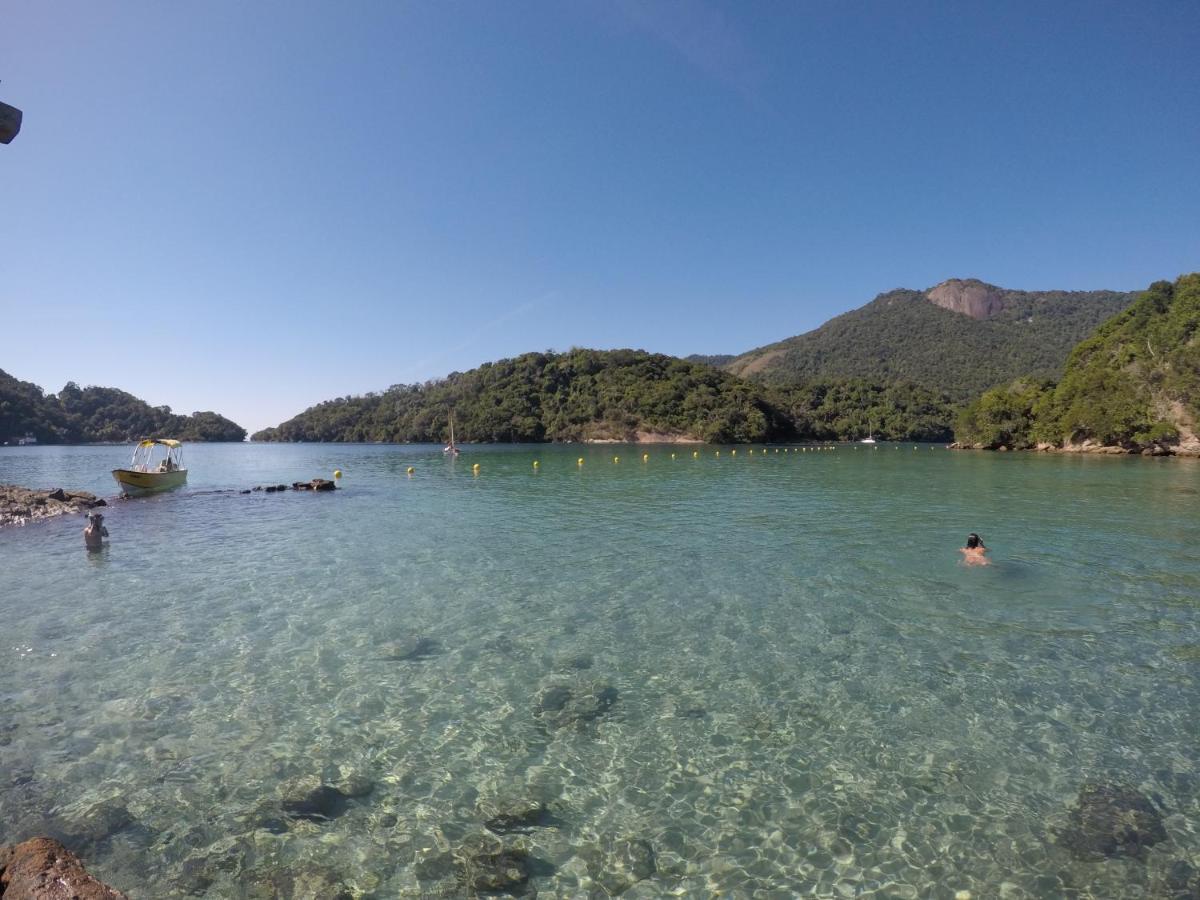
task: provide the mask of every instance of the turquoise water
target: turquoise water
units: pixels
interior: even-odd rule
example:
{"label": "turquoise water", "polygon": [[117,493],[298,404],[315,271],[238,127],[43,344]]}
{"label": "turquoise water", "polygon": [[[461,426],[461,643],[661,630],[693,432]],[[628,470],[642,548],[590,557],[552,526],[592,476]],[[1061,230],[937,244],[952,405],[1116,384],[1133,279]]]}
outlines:
{"label": "turquoise water", "polygon": [[[463,896],[465,849],[488,839],[529,852],[532,890],[543,896],[948,897],[1164,897],[1182,862],[1200,866],[1200,468],[1194,461],[965,453],[887,445],[795,454],[661,447],[471,447],[455,462],[428,446],[188,446],[188,490],[111,506],[108,549],[85,554],[77,517],[0,531],[0,843],[46,832],[67,835],[97,873],[134,896],[336,896],[335,883],[357,897]],[[1060,839],[1083,784],[1124,784],[1153,800],[1167,835],[1142,858],[1082,859]],[[125,448],[0,448],[0,481],[113,492],[108,470],[127,461]],[[328,475],[342,468],[344,489],[334,495],[205,493]],[[326,816],[277,815],[298,784],[324,782],[343,791]],[[511,802],[545,807],[527,833],[492,836],[482,823]],[[981,532],[997,563],[983,570],[959,567],[955,551],[968,531]]]}

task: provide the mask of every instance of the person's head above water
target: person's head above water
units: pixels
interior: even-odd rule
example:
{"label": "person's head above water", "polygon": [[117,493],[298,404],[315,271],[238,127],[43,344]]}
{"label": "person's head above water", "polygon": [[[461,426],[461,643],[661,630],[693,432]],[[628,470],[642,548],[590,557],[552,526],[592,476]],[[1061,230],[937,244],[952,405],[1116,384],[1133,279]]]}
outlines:
{"label": "person's head above water", "polygon": [[102,522],[104,518],[103,514],[94,512],[88,514],[89,521],[99,525]]}
{"label": "person's head above water", "polygon": [[972,533],[967,536],[966,547],[969,549],[973,549],[985,546],[977,533]]}

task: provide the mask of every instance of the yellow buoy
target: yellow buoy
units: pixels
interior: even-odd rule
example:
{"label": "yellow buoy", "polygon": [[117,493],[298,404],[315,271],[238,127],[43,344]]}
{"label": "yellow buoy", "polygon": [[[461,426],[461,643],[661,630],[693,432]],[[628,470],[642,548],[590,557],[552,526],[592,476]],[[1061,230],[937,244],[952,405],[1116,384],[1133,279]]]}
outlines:
{"label": "yellow buoy", "polygon": [[619,463],[619,456],[614,456],[613,459],[613,463],[615,464]]}
{"label": "yellow buoy", "polygon": [[693,458],[698,458],[699,456],[699,452],[697,451],[693,451]]}
{"label": "yellow buoy", "polygon": [[540,463],[536,460],[534,460],[532,464],[533,468],[535,469],[539,468]]}
{"label": "yellow buoy", "polygon": [[730,452],[732,456],[736,456],[737,451],[738,450],[734,449]]}
{"label": "yellow buoy", "polygon": [[644,453],[642,458],[643,462],[647,462],[649,458],[649,454],[648,453]]}
{"label": "yellow buoy", "polygon": [[670,457],[673,461],[674,460],[676,459],[676,455],[675,453],[671,453]]}
{"label": "yellow buoy", "polygon": [[415,468],[411,466],[410,465],[407,469],[407,475],[411,475],[415,472]]}
{"label": "yellow buoy", "polygon": [[334,479],[339,479],[342,477],[342,473],[340,469],[335,469],[333,473]]}
{"label": "yellow buoy", "polygon": [[715,452],[715,457],[719,457],[720,455],[720,451],[718,450],[716,451]]}
{"label": "yellow buoy", "polygon": [[584,458],[580,457],[582,458],[578,458],[577,462],[577,466],[582,466],[584,463]]}
{"label": "yellow buoy", "polygon": [[478,474],[478,473],[480,469],[480,465],[479,463],[475,463],[472,467],[473,473]]}

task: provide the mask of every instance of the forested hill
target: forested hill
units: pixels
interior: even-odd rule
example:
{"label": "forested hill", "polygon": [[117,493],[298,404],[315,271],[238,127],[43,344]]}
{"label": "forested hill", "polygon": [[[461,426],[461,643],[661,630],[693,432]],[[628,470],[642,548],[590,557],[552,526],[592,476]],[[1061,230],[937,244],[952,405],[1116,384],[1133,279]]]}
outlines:
{"label": "forested hill", "polygon": [[1104,324],[1072,351],[1061,380],[1056,384],[1027,379],[988,392],[965,410],[959,421],[957,436],[962,443],[986,447],[1081,446],[1092,445],[1152,453],[1181,452],[1200,454],[1200,273],[1191,273],[1172,282],[1155,282],[1127,309]]}
{"label": "forested hill", "polygon": [[329,400],[278,426],[254,434],[255,441],[445,442],[451,410],[454,414],[457,440],[468,442],[626,440],[698,440],[721,442],[862,437],[873,424],[878,435],[904,439],[949,440],[953,412],[947,399],[908,385],[881,386],[849,381],[824,381],[786,389],[752,383],[700,363],[634,350],[604,351],[577,349],[564,353],[530,353],[421,385],[395,386],[381,393]]}
{"label": "forested hill", "polygon": [[612,439],[633,440],[653,434],[668,438],[720,441],[764,440],[787,429],[767,398],[764,389],[713,368],[671,357],[631,350],[600,351],[577,349],[564,353],[529,353],[421,385],[395,386],[382,393],[326,401],[282,424],[255,434],[253,440],[436,442],[447,439],[449,415],[453,410],[457,440],[473,442]]}
{"label": "forested hill", "polygon": [[189,416],[173,414],[169,407],[153,407],[128,393],[112,388],[90,386],[83,388],[71,381],[57,394],[45,394],[38,385],[18,380],[0,369],[0,444],[31,434],[42,444],[109,442],[125,442],[151,437],[169,437],[190,441],[243,441],[247,432],[235,423],[213,412],[196,412]]}
{"label": "forested hill", "polygon": [[1058,378],[1071,349],[1108,318],[1130,305],[1135,294],[1104,291],[1080,292],[1032,292],[1005,290],[975,280],[952,280],[927,291],[897,290],[882,294],[865,306],[836,317],[815,330],[738,356],[723,367],[733,373],[771,384],[794,384],[821,377],[860,378],[882,383],[909,382],[962,401],[976,397],[987,388],[1027,375],[1042,378]]}

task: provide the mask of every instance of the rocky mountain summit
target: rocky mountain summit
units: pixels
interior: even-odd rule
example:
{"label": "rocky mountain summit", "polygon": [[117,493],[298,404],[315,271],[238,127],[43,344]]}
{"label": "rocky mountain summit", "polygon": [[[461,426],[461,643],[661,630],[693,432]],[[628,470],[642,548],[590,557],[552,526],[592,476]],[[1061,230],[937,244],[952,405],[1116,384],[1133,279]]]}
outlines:
{"label": "rocky mountain summit", "polygon": [[976,279],[958,279],[954,278],[943,282],[928,291],[925,296],[933,304],[948,310],[962,314],[977,320],[989,319],[1004,309],[1004,290]]}

